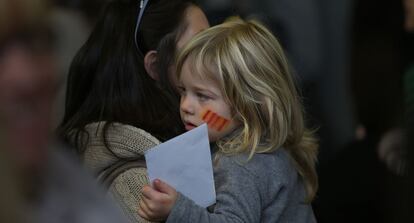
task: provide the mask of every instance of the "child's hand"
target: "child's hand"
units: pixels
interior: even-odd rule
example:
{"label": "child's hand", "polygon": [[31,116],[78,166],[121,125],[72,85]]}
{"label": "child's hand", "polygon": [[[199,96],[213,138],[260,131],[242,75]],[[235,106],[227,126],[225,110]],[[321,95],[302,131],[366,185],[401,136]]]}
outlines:
{"label": "child's hand", "polygon": [[140,206],[138,210],[138,213],[141,217],[151,221],[163,221],[167,218],[175,203],[178,195],[175,189],[169,185],[158,179],[154,181],[154,188],[147,185],[143,187],[142,191],[143,197],[140,203]]}

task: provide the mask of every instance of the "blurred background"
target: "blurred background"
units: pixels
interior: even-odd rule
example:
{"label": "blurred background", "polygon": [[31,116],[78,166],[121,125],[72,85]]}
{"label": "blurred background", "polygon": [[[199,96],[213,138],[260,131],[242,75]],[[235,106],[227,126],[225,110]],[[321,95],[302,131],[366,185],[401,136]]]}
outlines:
{"label": "blurred background", "polygon": [[[413,186],[409,162],[413,158],[412,135],[414,103],[414,7],[413,0],[248,0],[198,0],[213,25],[223,22],[228,16],[235,15],[260,19],[271,28],[286,50],[302,96],[309,126],[315,128],[320,141],[320,150],[318,166],[320,189],[313,206],[318,222],[414,222],[414,217],[410,212],[414,211]],[[71,60],[77,51],[86,40],[90,30],[105,0],[55,0],[53,5],[51,29],[55,38],[56,63],[59,76],[53,116],[53,125],[57,126],[63,116],[64,94],[66,77]],[[11,22],[2,16],[0,22],[5,23]],[[0,146],[2,143],[2,132],[0,127]]]}

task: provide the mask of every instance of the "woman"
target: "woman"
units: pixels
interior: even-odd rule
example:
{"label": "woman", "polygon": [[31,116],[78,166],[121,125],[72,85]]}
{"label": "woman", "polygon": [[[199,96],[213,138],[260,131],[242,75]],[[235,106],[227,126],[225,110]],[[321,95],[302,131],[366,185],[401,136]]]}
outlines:
{"label": "woman", "polygon": [[[123,160],[134,160],[142,158],[144,151],[160,143],[181,133],[183,129],[178,112],[178,97],[174,92],[171,82],[174,81],[170,71],[174,70],[174,58],[176,50],[198,32],[209,26],[207,19],[199,7],[192,0],[140,0],[118,0],[109,2],[87,41],[74,59],[69,72],[65,114],[63,122],[60,127],[60,135],[77,149],[85,165],[102,178],[112,168]],[[137,215],[137,208],[140,198],[141,187],[147,183],[146,169],[136,167],[119,174],[109,185],[109,190],[132,220],[136,222],[144,221]]]}

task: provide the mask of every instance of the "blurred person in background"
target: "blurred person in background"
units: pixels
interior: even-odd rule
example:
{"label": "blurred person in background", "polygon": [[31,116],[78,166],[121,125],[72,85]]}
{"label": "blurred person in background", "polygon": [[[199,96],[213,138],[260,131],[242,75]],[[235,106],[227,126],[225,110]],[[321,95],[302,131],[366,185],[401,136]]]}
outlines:
{"label": "blurred person in background", "polygon": [[14,169],[9,156],[3,148],[7,148],[6,139],[4,125],[3,126],[4,121],[0,119],[0,174],[1,178],[0,185],[0,222],[15,223],[21,223],[22,221],[19,210],[21,208],[21,204],[22,200],[18,189],[19,187],[16,177],[17,175]]}
{"label": "blurred person in background", "polygon": [[401,113],[402,118],[398,124],[384,133],[381,138],[377,150],[379,158],[385,165],[388,171],[392,173],[391,183],[389,185],[390,194],[388,199],[391,204],[390,206],[392,211],[389,218],[394,222],[413,222],[414,218],[412,215],[412,205],[414,201],[414,194],[412,190],[414,187],[414,175],[413,171],[414,153],[414,67],[414,55],[413,51],[414,35],[414,0],[402,0],[404,12],[403,28],[406,33],[406,38],[404,42],[404,46],[407,54],[405,57],[406,63],[402,80],[402,88],[403,110]]}
{"label": "blurred person in background", "polygon": [[1,214],[1,222],[56,222],[126,222],[120,212],[94,183],[93,179],[82,170],[77,163],[73,162],[68,154],[59,149],[59,145],[53,141],[51,135],[52,103],[56,89],[57,67],[53,52],[54,40],[50,25],[50,12],[51,2],[44,0],[0,0],[0,123],[1,163],[4,167],[2,177],[6,182],[0,182],[6,189],[1,193],[11,192],[2,198],[1,204],[7,202],[8,216]]}
{"label": "blurred person in background", "polygon": [[337,156],[334,160],[324,167],[321,177],[321,188],[319,196],[319,203],[317,211],[320,222],[362,222],[400,222],[391,219],[390,214],[394,208],[400,208],[400,203],[390,188],[390,185],[398,185],[400,179],[392,175],[378,157],[377,147],[382,134],[397,121],[402,118],[400,114],[402,105],[401,88],[403,42],[402,17],[403,13],[401,1],[386,0],[382,1],[368,0],[354,2],[351,32],[350,59],[350,69],[352,92],[357,122],[360,126],[357,139],[347,145]]}
{"label": "blurred person in background", "polygon": [[[378,156],[386,165],[389,170],[398,175],[405,175],[408,163],[407,160],[407,130],[413,122],[414,112],[414,54],[410,53],[413,55],[409,55],[409,61],[402,80],[403,88],[404,112],[404,119],[402,120],[402,124],[387,131],[382,137],[378,145]],[[407,33],[411,33],[411,39],[414,32],[414,0],[403,0],[404,12],[404,29]]]}
{"label": "blurred person in background", "polygon": [[320,180],[321,186],[318,203],[316,210],[320,222],[390,222],[388,216],[392,207],[398,203],[389,202],[388,195],[389,174],[385,166],[379,160],[377,154],[377,146],[381,136],[387,128],[399,118],[398,114],[401,106],[400,81],[402,66],[401,60],[402,48],[402,11],[401,2],[390,0],[379,1],[371,0],[353,2],[351,23],[350,65],[349,70],[354,108],[356,120],[359,126],[356,139],[346,145],[336,156],[333,160],[322,167]]}

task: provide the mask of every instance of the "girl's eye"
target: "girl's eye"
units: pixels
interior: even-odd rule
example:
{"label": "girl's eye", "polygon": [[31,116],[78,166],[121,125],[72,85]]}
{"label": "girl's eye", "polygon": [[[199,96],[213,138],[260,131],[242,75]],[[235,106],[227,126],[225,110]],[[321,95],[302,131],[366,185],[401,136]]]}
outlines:
{"label": "girl's eye", "polygon": [[185,92],[185,88],[181,86],[177,86],[178,93],[181,95],[183,95]]}
{"label": "girl's eye", "polygon": [[211,99],[211,97],[202,93],[197,93],[196,95],[199,99],[201,101],[205,101]]}

